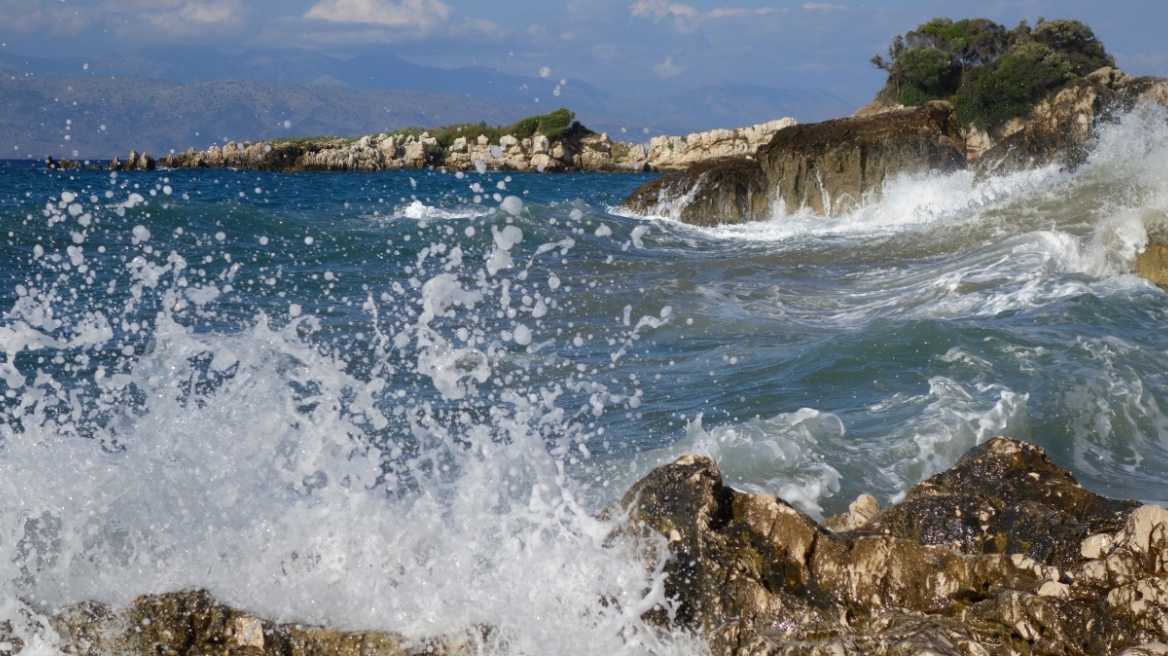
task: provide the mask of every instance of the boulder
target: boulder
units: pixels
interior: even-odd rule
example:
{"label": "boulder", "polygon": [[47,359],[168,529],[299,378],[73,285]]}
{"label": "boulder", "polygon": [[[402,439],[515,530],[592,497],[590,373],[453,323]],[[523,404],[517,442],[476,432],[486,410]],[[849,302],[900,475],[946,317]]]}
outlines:
{"label": "boulder", "polygon": [[739,224],[767,217],[768,196],[767,179],[757,161],[745,158],[727,158],[698,163],[684,171],[663,176],[641,186],[624,201],[623,205],[641,215],[670,217],[688,224],[704,226],[715,226],[721,224]]}
{"label": "boulder", "polygon": [[1120,115],[1145,102],[1168,106],[1168,80],[1155,77],[1134,78],[1116,69],[1106,67],[1071,82],[1063,89],[1034,108],[1024,127],[1004,139],[980,157],[975,168],[979,175],[1019,171],[1053,164],[1069,170],[1075,169],[1085,161],[1094,144],[1096,127],[1102,122],[1113,121]]}
{"label": "boulder", "polygon": [[641,540],[650,556],[657,549],[668,549],[666,593],[672,602],[646,616],[661,625],[695,631],[708,639],[712,654],[1029,654],[1076,654],[1155,653],[1155,643],[1168,642],[1168,510],[1107,499],[1084,490],[1035,446],[1000,436],[968,453],[952,470],[915,486],[904,503],[884,511],[865,524],[859,516],[872,514],[873,502],[860,498],[850,512],[856,521],[834,533],[776,497],[743,493],[725,486],[712,459],[688,455],[654,471],[632,487],[620,502],[627,518],[627,536]]}

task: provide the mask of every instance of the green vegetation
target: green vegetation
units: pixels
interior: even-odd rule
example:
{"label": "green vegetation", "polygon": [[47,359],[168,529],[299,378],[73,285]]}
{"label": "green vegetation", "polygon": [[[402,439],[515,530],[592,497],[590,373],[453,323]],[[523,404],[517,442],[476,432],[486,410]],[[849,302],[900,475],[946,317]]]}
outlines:
{"label": "green vegetation", "polygon": [[423,132],[427,132],[445,148],[449,148],[457,138],[463,137],[472,142],[480,136],[486,136],[492,145],[498,143],[498,139],[505,135],[511,135],[519,139],[529,138],[537,134],[545,135],[551,142],[560,141],[566,138],[575,138],[593,133],[576,121],[574,113],[564,107],[547,114],[527,117],[507,126],[490,126],[485,122],[456,124],[427,129],[414,127],[393,131],[394,135],[405,136],[409,135],[418,136]]}
{"label": "green vegetation", "polygon": [[1078,21],[1039,19],[1033,29],[1024,21],[1012,30],[986,19],[967,19],[954,22],[947,18],[936,18],[901,36],[895,37],[886,57],[878,55],[871,60],[874,65],[888,73],[888,80],[878,96],[879,100],[913,106],[935,99],[953,101],[959,118],[965,125],[991,128],[1011,118],[1026,115],[1034,105],[1070,81],[1104,66],[1114,66],[1114,61],[1088,26]]}
{"label": "green vegetation", "polygon": [[[426,131],[439,142],[444,149],[449,148],[458,137],[465,137],[471,143],[480,136],[486,136],[491,144],[497,144],[500,137],[508,134],[520,139],[528,138],[541,133],[552,142],[583,137],[594,133],[576,121],[574,113],[567,109],[561,108],[547,114],[528,117],[507,126],[489,126],[486,122],[453,124],[434,128],[409,127],[392,131],[386,133],[399,138],[410,136],[418,137]],[[305,145],[312,144],[333,144],[346,146],[358,141],[358,137],[313,136],[275,139],[272,143]]]}

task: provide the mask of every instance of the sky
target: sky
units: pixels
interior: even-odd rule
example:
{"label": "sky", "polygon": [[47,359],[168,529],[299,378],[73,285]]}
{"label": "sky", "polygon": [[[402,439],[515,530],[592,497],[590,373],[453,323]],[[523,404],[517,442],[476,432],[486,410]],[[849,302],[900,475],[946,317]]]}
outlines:
{"label": "sky", "polygon": [[449,68],[478,64],[514,74],[585,80],[605,90],[631,95],[664,95],[719,82],[758,84],[771,87],[825,89],[858,106],[869,101],[885,77],[868,62],[872,55],[884,52],[892,38],[936,16],[986,17],[1011,27],[1022,20],[1074,18],[1090,25],[1123,69],[1132,74],[1168,76],[1168,50],[1162,33],[1168,24],[1168,0],[1007,0],[974,3],[953,1],[747,0],[395,0],[0,0],[0,49],[13,54],[41,57],[80,57],[159,46],[198,46],[230,51],[307,48],[343,58],[366,52],[390,52],[413,62]]}

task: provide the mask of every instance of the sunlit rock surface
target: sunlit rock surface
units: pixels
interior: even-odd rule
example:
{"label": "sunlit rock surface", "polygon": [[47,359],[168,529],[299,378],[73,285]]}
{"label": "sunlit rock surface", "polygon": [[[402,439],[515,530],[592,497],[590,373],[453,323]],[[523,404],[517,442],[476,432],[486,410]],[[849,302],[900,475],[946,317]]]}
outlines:
{"label": "sunlit rock surface", "polygon": [[1155,77],[1134,78],[1114,68],[1102,68],[1084,77],[1073,81],[1064,89],[1035,107],[1023,126],[985,152],[977,161],[975,170],[980,174],[1013,172],[1053,164],[1072,169],[1084,163],[1093,146],[1097,127],[1100,122],[1109,121],[1146,103],[1168,106],[1168,80]]}
{"label": "sunlit rock surface", "polygon": [[647,168],[654,171],[672,171],[683,170],[693,165],[721,158],[754,155],[760,147],[768,143],[777,131],[798,124],[794,118],[784,118],[740,129],[720,129],[692,133],[686,136],[660,136],[650,139]]}
{"label": "sunlit rock surface", "polygon": [[[714,654],[1114,654],[1146,644],[1134,653],[1158,653],[1155,643],[1168,641],[1168,512],[1158,507],[1107,499],[1084,490],[1034,445],[998,437],[971,451],[952,469],[915,486],[904,503],[838,533],[815,521],[777,498],[738,492],[723,485],[716,465],[708,459],[689,455],[654,471],[628,491],[623,500],[634,534],[659,535],[671,554],[667,592],[676,602],[657,617],[662,626],[686,627],[707,636]],[[848,514],[873,511],[869,501],[860,500]]]}
{"label": "sunlit rock surface", "polygon": [[[648,561],[667,549],[666,603],[646,616],[664,631],[692,631],[708,640],[712,654],[889,654],[983,655],[1124,654],[1135,656],[1168,652],[1168,510],[1090,493],[1031,444],[999,436],[970,451],[953,468],[914,486],[904,502],[881,512],[875,499],[862,494],[845,515],[818,523],[775,496],[742,493],[725,486],[717,466],[709,458],[687,455],[650,473],[626,492],[617,515],[625,528],[611,539],[639,542]],[[268,620],[219,604],[204,590],[141,597],[123,610],[85,602],[61,610],[55,620],[62,650],[80,656],[269,654],[275,656],[449,654],[475,653],[491,631],[410,642],[391,632],[346,632]]]}

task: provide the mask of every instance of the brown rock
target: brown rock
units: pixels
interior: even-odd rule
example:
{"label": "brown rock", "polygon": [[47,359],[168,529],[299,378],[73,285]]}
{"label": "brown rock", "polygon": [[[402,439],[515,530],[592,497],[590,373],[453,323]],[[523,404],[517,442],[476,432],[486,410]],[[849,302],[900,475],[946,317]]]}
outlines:
{"label": "brown rock", "polygon": [[438,656],[469,653],[465,641],[454,639],[436,639],[414,644],[393,633],[336,631],[320,627],[275,623],[218,603],[207,591],[199,590],[138,597],[127,609],[117,613],[102,604],[84,603],[68,607],[56,616],[56,626],[66,652],[78,656],[399,656],[423,655]]}
{"label": "brown rock", "polygon": [[1150,244],[1136,259],[1135,264],[1137,274],[1153,283],[1168,293],[1168,244],[1155,242]]}
{"label": "brown rock", "polygon": [[903,174],[921,174],[933,171],[951,171],[963,169],[966,163],[964,132],[950,104],[933,100],[920,107],[890,111],[871,116],[842,118],[816,124],[798,125],[777,132],[769,144],[760,149],[757,156],[770,184],[772,196],[791,214],[805,207],[825,216],[833,216],[853,210],[870,194],[878,195],[887,179]]}
{"label": "brown rock", "polygon": [[1084,489],[1070,473],[1058,467],[1035,445],[1006,438],[994,438],[968,452],[953,467],[913,486],[903,503],[880,514],[868,525],[873,529],[928,544],[949,545],[965,554],[1023,554],[1044,564],[1067,568],[1081,563],[1080,544],[1092,534],[1118,531],[1139,502],[1108,499]]}
{"label": "brown rock", "polygon": [[[649,616],[651,620],[696,631],[708,638],[713,654],[1110,654],[1168,638],[1168,510],[1111,500],[1088,493],[1035,446],[1001,437],[971,451],[954,469],[915,487],[904,504],[891,508],[856,531],[834,534],[776,497],[745,494],[723,486],[716,465],[708,459],[689,455],[654,471],[628,491],[623,500],[633,536],[661,535],[656,547],[669,549],[667,592],[674,604]],[[1001,518],[988,520],[1003,541],[973,539],[964,517],[992,506]],[[1034,550],[1048,562],[1058,562],[1069,568],[1053,567],[1013,549]],[[1055,516],[1054,527],[1031,520]],[[890,526],[916,528],[896,536]],[[938,543],[922,543],[921,535]]]}
{"label": "brown rock", "polygon": [[885,181],[898,175],[957,170],[966,167],[964,133],[949,103],[934,101],[921,107],[888,111],[873,116],[844,118],[812,124],[790,126],[776,132],[769,143],[759,148],[755,159],[733,158],[695,165],[687,171],[656,180],[635,191],[623,205],[639,213],[676,217],[687,224],[712,225],[770,219],[772,212],[768,199],[789,214],[805,208],[829,217],[853,210],[868,196],[880,194]]}
{"label": "brown rock", "polygon": [[688,170],[663,176],[643,185],[625,200],[623,205],[640,214],[672,217],[685,223],[704,226],[715,226],[721,224],[736,224],[759,220],[768,215],[767,179],[757,161],[745,158],[727,158],[719,160],[701,162],[692,166]]}

